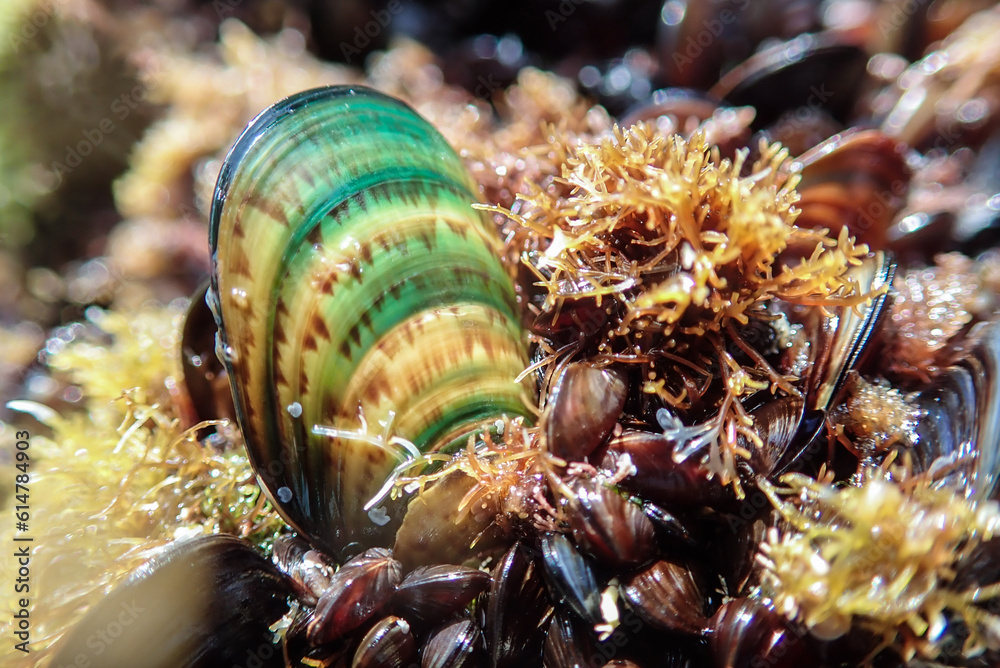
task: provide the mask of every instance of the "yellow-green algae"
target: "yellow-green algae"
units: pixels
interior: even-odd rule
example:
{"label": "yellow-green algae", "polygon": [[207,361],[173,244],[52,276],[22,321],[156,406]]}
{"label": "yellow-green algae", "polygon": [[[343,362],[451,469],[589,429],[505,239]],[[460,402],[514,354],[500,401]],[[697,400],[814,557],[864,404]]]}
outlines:
{"label": "yellow-green algae", "polygon": [[[63,376],[82,390],[82,410],[60,414],[40,407],[35,411],[48,429],[31,428],[30,528],[26,535],[33,537],[31,560],[31,654],[18,657],[10,665],[36,665],[60,635],[85,613],[85,609],[158,549],[173,539],[205,533],[237,534],[267,546],[284,526],[257,488],[236,426],[219,424],[219,435],[207,446],[195,440],[207,431],[182,424],[179,342],[184,303],[175,303],[168,307],[150,307],[131,314],[90,309],[89,320],[104,334],[79,337],[50,355],[48,364],[54,376]],[[2,636],[10,639],[9,621],[18,596],[11,587],[5,590]],[[0,516],[0,541],[12,546],[14,513],[9,509]],[[16,559],[0,560],[3,582],[15,581]]]}
{"label": "yellow-green algae", "polygon": [[758,481],[784,520],[770,529],[757,559],[763,567],[762,591],[786,617],[799,620],[817,637],[831,639],[847,634],[853,625],[868,629],[884,640],[880,648],[893,645],[907,661],[917,656],[933,659],[942,651],[950,616],[962,620],[969,631],[961,654],[974,657],[989,648],[995,649],[1000,621],[993,604],[1000,599],[1000,582],[960,586],[956,577],[979,545],[1000,535],[1000,505],[995,501],[973,501],[951,487],[937,487],[918,477],[890,480],[870,470],[861,486],[838,486],[797,473],[783,476],[780,489],[763,480]]}
{"label": "yellow-green algae", "polygon": [[[777,298],[796,305],[857,307],[880,295],[886,286],[864,289],[852,274],[870,252],[843,228],[839,235],[796,226],[799,175],[790,163],[787,148],[762,140],[748,176],[741,176],[750,151],[742,148],[733,159],[724,158],[701,129],[688,138],[662,135],[649,125],[640,123],[591,141],[577,141],[553,130],[548,142],[558,170],[547,187],[535,182],[517,194],[517,210],[488,206],[528,230],[523,252],[527,269],[548,293],[539,310],[555,323],[562,307],[573,308],[587,298],[595,300],[591,328],[605,327],[592,358],[639,365],[646,380],[642,389],[673,409],[691,410],[695,403],[681,379],[692,374],[713,380],[707,369],[718,368],[724,392],[718,407],[718,434],[703,461],[709,474],[743,495],[736,464],[739,457],[749,458],[749,453],[737,440],[738,434],[759,447],[761,440],[739,399],[767,388],[798,396],[792,377],[782,377],[742,339],[737,328],[753,320],[770,321],[766,303]],[[742,366],[728,351],[736,346],[748,354],[754,362]],[[576,346],[566,346],[563,354],[575,354]]]}

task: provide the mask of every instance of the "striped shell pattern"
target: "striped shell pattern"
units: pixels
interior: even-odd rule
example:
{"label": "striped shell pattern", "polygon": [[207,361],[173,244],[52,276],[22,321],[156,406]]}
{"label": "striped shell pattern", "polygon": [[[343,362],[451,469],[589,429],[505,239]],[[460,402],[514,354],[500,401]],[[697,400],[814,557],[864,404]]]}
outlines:
{"label": "striped shell pattern", "polygon": [[514,380],[526,366],[526,340],[519,323],[513,285],[499,259],[500,240],[490,220],[473,208],[475,186],[458,156],[435,129],[404,103],[362,87],[328,87],[293,95],[263,112],[250,124],[225,160],[214,197],[210,236],[214,265],[209,299],[220,330],[218,348],[229,372],[238,416],[252,462],[265,489],[288,522],[318,545],[342,554],[375,545],[390,545],[405,508],[405,499],[388,500],[366,510],[395,467],[416,455],[454,445],[501,416],[531,416],[526,393]]}

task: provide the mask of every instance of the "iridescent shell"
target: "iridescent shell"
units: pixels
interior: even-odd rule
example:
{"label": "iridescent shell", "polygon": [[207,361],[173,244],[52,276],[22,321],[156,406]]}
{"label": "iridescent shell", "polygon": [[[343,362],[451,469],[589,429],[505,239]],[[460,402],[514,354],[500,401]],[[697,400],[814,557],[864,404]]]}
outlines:
{"label": "iridescent shell", "polygon": [[501,416],[531,415],[523,388],[513,381],[526,366],[526,340],[520,325],[512,282],[499,259],[501,242],[490,219],[473,208],[475,187],[463,164],[441,135],[406,104],[363,87],[330,87],[299,93],[262,112],[246,129],[225,160],[215,192],[210,235],[213,263],[211,302],[220,330],[219,350],[229,372],[238,417],[257,476],[287,521],[316,544],[338,553],[391,544],[406,504],[402,498],[367,507],[395,468],[413,457],[461,442]]}

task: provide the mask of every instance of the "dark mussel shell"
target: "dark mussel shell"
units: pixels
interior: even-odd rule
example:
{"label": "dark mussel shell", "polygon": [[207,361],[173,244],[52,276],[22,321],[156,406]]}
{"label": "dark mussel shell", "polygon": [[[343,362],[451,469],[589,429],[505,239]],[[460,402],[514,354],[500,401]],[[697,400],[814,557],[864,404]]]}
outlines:
{"label": "dark mussel shell", "polygon": [[785,0],[753,3],[749,0],[673,0],[663,3],[657,27],[656,44],[664,79],[673,85],[706,89],[718,80],[720,75],[727,67],[746,58],[761,41],[769,37],[784,39],[800,33],[817,29],[820,24],[820,3],[815,0]]}
{"label": "dark mussel shell", "polygon": [[1000,473],[1000,322],[990,322],[977,331],[978,342],[969,354],[956,365],[942,372],[930,388],[919,393],[916,403],[921,412],[916,428],[916,442],[912,449],[917,470],[930,472],[937,477],[956,483],[977,499],[994,498]]}
{"label": "dark mussel shell", "polygon": [[[826,315],[818,308],[790,308],[785,313],[791,323],[802,325],[806,336],[808,361],[800,371],[799,387],[805,396],[805,409],[807,413],[814,411],[826,411],[850,374],[872,350],[870,343],[884,320],[886,293],[855,307],[832,307],[827,309],[832,315]],[[857,282],[862,292],[872,291],[891,284],[896,267],[890,255],[876,251],[863,260],[861,265],[853,268],[848,273],[848,278]],[[800,348],[793,346],[785,354],[784,370],[792,369],[796,363],[801,367],[801,361],[791,359],[803,353]],[[779,308],[785,304],[776,300]]]}
{"label": "dark mussel shell", "polygon": [[[760,407],[766,413],[760,424],[768,426],[763,450],[754,457],[754,472],[775,477],[792,470],[815,474],[821,464],[820,455],[830,453],[826,436],[827,416],[851,373],[861,367],[881,345],[880,333],[887,318],[888,292],[859,305],[829,307],[821,309],[791,305],[779,300],[774,301],[773,308],[784,314],[792,325],[801,329],[782,354],[778,369],[781,373],[799,377],[798,387],[804,401],[798,429],[789,439],[786,428],[799,413],[797,402],[788,399],[784,406]],[[873,292],[891,285],[896,265],[889,254],[879,251],[869,255],[847,273],[849,279],[857,282],[862,292]]]}
{"label": "dark mussel shell", "polygon": [[338,639],[364,624],[388,603],[401,579],[401,567],[388,550],[380,548],[373,548],[346,563],[331,578],[327,589],[319,599],[307,630],[309,641],[314,645],[322,645]]}
{"label": "dark mussel shell", "polygon": [[[843,130],[843,125],[832,118],[821,108],[801,107],[793,113],[784,115],[775,123],[757,135],[758,138],[764,138],[770,142],[777,142],[789,151],[789,155],[796,156],[804,154]],[[744,142],[744,146],[754,146],[754,141]]]}
{"label": "dark mussel shell", "polygon": [[[683,0],[679,2],[666,2],[662,8],[657,27],[657,49],[664,77],[671,85],[700,89],[706,89],[718,80],[724,64],[729,60],[740,60],[749,54],[751,46],[740,32],[746,27],[745,17],[738,15],[736,2],[726,0],[716,1]],[[717,26],[714,33],[708,29],[709,25]],[[723,21],[721,17],[723,13],[729,20]]]}
{"label": "dark mussel shell", "polygon": [[489,594],[485,624],[490,666],[494,668],[522,668],[527,665],[537,665],[542,656],[544,633],[549,624],[553,611],[539,567],[524,545],[516,542],[507,552],[496,566]]}
{"label": "dark mussel shell", "polygon": [[581,549],[606,565],[617,567],[632,567],[642,564],[650,558],[655,546],[655,529],[639,504],[631,501],[616,490],[608,487],[597,481],[587,479],[577,481],[572,485],[573,495],[568,501],[568,519],[574,540]]}
{"label": "dark mussel shell", "polygon": [[541,559],[546,579],[555,598],[562,601],[577,615],[595,625],[602,622],[600,603],[601,592],[592,566],[584,556],[579,553],[571,541],[562,533],[546,533],[540,540]]}
{"label": "dark mussel shell", "polygon": [[801,396],[789,395],[781,398],[766,400],[760,405],[748,412],[754,420],[754,428],[762,442],[759,447],[741,439],[741,443],[751,454],[750,461],[755,473],[769,477],[778,477],[790,469],[802,454],[803,446],[808,444],[807,439],[797,439],[804,415],[805,402]]}
{"label": "dark mussel shell", "polygon": [[716,570],[721,576],[725,584],[727,592],[732,596],[742,596],[759,583],[760,571],[756,560],[759,550],[759,546],[764,540],[767,528],[772,522],[767,515],[771,507],[770,502],[760,489],[755,489],[741,502],[739,514],[726,515],[724,521],[715,527],[716,531],[713,539],[708,540],[717,547],[710,556]]}
{"label": "dark mussel shell", "polygon": [[749,108],[733,108],[723,105],[717,100],[700,91],[682,88],[668,88],[654,91],[646,102],[634,106],[621,117],[620,126],[627,127],[643,121],[651,125],[660,133],[688,135],[699,129],[704,131],[707,143],[718,146],[722,157],[732,159],[737,151],[750,143],[751,135],[750,128],[755,112]]}
{"label": "dark mussel shell", "polygon": [[674,461],[673,452],[678,443],[659,433],[637,430],[626,430],[611,440],[601,466],[605,471],[614,472],[627,460],[635,467],[635,472],[618,483],[620,488],[641,498],[669,508],[688,508],[704,506],[720,509],[730,509],[736,506],[736,499],[731,489],[707,478],[707,470],[694,458],[689,458],[680,463]]}
{"label": "dark mussel shell", "polygon": [[284,667],[282,651],[269,628],[288,611],[288,600],[294,591],[284,576],[250,544],[228,535],[212,535],[174,544],[160,556],[141,567],[90,610],[59,644],[51,666],[99,665],[104,668],[144,666],[151,668],[212,668],[253,663],[262,667]]}
{"label": "dark mussel shell", "polygon": [[431,635],[422,650],[421,668],[480,668],[485,665],[485,648],[482,630],[471,620],[461,620],[446,625]]}
{"label": "dark mussel shell", "polygon": [[859,46],[844,42],[843,34],[819,33],[802,35],[760,51],[729,72],[708,92],[730,106],[753,106],[758,113],[752,126],[754,130],[761,130],[775,123],[782,115],[802,108],[823,110],[845,126],[851,116],[866,76],[867,53]]}
{"label": "dark mussel shell", "polygon": [[703,91],[687,88],[668,88],[654,91],[647,102],[635,106],[627,111],[620,119],[620,124],[627,127],[639,122],[647,122],[658,126],[657,119],[663,116],[671,117],[678,125],[672,127],[674,131],[682,131],[686,123],[692,118],[698,125],[712,116],[720,106],[719,100],[708,97]]}
{"label": "dark mussel shell", "polygon": [[813,650],[811,638],[805,629],[790,626],[786,620],[774,610],[758,600],[750,598],[738,598],[723,604],[710,620],[708,633],[711,652],[716,668],[754,668],[760,664],[779,668],[795,668],[806,665],[815,665],[818,658]]}
{"label": "dark mussel shell", "polygon": [[490,586],[491,579],[489,574],[476,569],[454,565],[437,565],[416,568],[405,577],[399,585],[390,603],[391,608],[399,615],[423,623],[438,623],[463,609]]}
{"label": "dark mussel shell", "polygon": [[632,605],[643,620],[660,629],[691,634],[699,634],[707,627],[707,618],[705,614],[706,599],[694,574],[687,565],[676,561],[658,560],[623,581],[621,589],[623,597]]}
{"label": "dark mussel shell", "polygon": [[543,668],[591,668],[593,658],[598,656],[597,644],[587,624],[575,619],[570,613],[558,609],[547,631],[543,654]]}
{"label": "dark mussel shell", "polygon": [[569,461],[582,460],[597,448],[608,436],[621,415],[629,388],[627,376],[620,370],[613,367],[598,367],[585,362],[575,362],[567,365],[559,371],[550,389],[545,410],[539,426],[544,434],[547,450],[556,456]]}
{"label": "dark mussel shell", "polygon": [[684,521],[660,506],[648,501],[642,504],[643,512],[652,522],[657,541],[661,547],[668,546],[674,548],[690,550],[696,546],[696,539]]}
{"label": "dark mussel shell", "polygon": [[708,651],[704,638],[666,631],[645,621],[627,605],[622,612],[619,625],[609,636],[597,643],[597,650],[589,665],[636,665],[642,668],[700,668],[709,664]]}
{"label": "dark mussel shell", "polygon": [[802,167],[800,183],[797,187],[800,197],[797,207],[801,210],[795,224],[802,227],[827,228],[835,237],[844,226],[859,241],[874,249],[892,250],[887,232],[906,201],[911,173],[906,161],[906,146],[877,130],[849,130],[831,137],[800,156],[795,162]]}
{"label": "dark mussel shell", "polygon": [[190,422],[221,419],[235,420],[236,416],[227,371],[215,353],[217,325],[205,297],[210,284],[206,281],[193,295],[184,320],[181,344],[181,359],[184,385],[190,405]]}
{"label": "dark mussel shell", "polygon": [[362,639],[351,664],[352,668],[399,668],[408,665],[417,655],[417,645],[409,623],[400,617],[390,616],[376,623]]}

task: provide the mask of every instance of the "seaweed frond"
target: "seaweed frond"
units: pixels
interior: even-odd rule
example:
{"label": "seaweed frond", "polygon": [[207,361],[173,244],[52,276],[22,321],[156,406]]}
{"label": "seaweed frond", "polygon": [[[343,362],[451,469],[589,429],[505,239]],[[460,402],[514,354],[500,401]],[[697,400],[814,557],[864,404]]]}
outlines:
{"label": "seaweed frond", "polygon": [[700,130],[689,139],[659,134],[642,123],[627,129],[615,127],[610,135],[592,143],[551,133],[551,155],[560,156],[559,173],[547,187],[533,186],[511,209],[493,208],[529,231],[521,252],[524,264],[535,277],[539,293],[529,305],[542,329],[559,345],[576,336],[571,354],[642,365],[645,392],[670,409],[703,420],[716,413],[721,426],[710,452],[702,457],[710,473],[740,491],[734,460],[747,452],[736,443],[740,433],[754,443],[759,441],[738,399],[768,388],[795,395],[794,379],[777,373],[744,337],[744,330],[772,320],[765,308],[773,298],[806,305],[856,307],[887,288],[864,291],[849,274],[869,252],[843,229],[839,236],[795,226],[798,175],[792,171],[785,148],[761,142],[758,160],[748,166],[746,149],[725,160]]}

